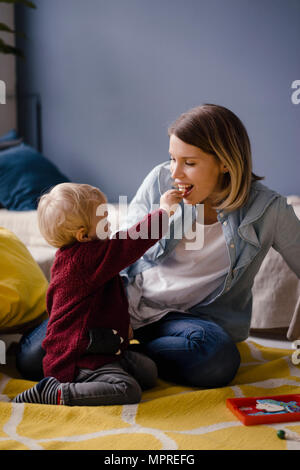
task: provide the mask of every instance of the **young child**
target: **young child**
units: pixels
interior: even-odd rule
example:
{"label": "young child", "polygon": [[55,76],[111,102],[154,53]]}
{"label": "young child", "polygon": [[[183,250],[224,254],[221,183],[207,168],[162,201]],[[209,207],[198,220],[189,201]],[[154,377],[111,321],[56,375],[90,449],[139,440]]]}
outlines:
{"label": "young child", "polygon": [[[127,349],[131,337],[127,297],[119,272],[137,260],[154,244],[167,233],[169,216],[183,197],[179,190],[169,190],[160,198],[160,209],[149,214],[140,222],[125,232],[118,232],[110,239],[110,225],[107,221],[106,198],[99,189],[85,184],[64,183],[56,186],[48,193],[41,197],[38,207],[38,218],[40,231],[48,243],[58,248],[51,272],[51,280],[47,294],[47,307],[49,318],[46,335],[42,345],[45,352],[43,362],[44,378],[33,387],[16,396],[12,401],[33,403],[60,404],[75,406],[125,404],[140,402],[142,390],[154,386],[157,378],[157,371],[155,363],[145,355]],[[156,239],[151,239],[151,225],[158,227]],[[100,207],[102,216],[95,214]]]}

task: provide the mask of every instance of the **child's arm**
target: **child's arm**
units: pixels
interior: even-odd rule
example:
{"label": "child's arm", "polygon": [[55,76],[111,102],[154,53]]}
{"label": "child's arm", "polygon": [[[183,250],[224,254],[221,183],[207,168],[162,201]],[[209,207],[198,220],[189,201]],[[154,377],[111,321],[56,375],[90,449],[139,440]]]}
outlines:
{"label": "child's arm", "polygon": [[114,238],[103,243],[101,252],[97,256],[97,253],[91,253],[90,266],[94,268],[89,270],[87,282],[97,282],[98,285],[106,282],[117,274],[122,270],[136,261],[153,245],[168,232],[169,214],[173,213],[182,198],[182,194],[176,190],[168,190],[161,198],[160,205],[160,209],[146,215],[143,220],[127,230],[118,232],[114,236]]}

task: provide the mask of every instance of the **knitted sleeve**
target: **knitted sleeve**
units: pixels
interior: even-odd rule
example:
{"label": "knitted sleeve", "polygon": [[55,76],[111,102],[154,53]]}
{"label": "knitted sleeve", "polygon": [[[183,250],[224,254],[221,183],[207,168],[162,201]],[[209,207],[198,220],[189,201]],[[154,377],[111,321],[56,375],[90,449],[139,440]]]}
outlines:
{"label": "knitted sleeve", "polygon": [[89,282],[103,284],[116,275],[122,270],[139,259],[145,252],[168,232],[169,217],[166,211],[160,209],[146,215],[142,221],[136,224],[129,229],[124,231],[117,232],[112,239],[108,240],[99,254],[95,252],[91,253],[91,257],[85,261],[92,264],[94,268],[92,272],[89,268]]}

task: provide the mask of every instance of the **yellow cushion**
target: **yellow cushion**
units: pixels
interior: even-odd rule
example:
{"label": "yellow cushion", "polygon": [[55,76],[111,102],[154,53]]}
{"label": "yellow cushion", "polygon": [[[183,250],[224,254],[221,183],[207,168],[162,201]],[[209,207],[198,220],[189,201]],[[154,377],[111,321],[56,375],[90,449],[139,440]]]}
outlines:
{"label": "yellow cushion", "polygon": [[18,238],[14,233],[5,228],[0,227],[0,332],[12,331],[21,331],[25,324],[31,324],[41,317],[41,320],[47,316],[46,311],[46,294],[48,286],[48,282],[40,268],[24,244]]}

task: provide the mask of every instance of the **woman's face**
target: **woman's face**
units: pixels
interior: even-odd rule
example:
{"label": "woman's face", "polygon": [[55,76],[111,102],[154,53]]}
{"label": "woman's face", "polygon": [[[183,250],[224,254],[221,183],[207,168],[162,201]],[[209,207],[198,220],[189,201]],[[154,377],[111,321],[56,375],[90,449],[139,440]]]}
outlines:
{"label": "woman's face", "polygon": [[171,176],[174,180],[175,186],[184,191],[184,203],[189,204],[206,203],[210,205],[213,193],[219,188],[220,177],[226,170],[224,166],[220,161],[219,164],[213,155],[203,152],[200,148],[186,143],[173,134],[170,137],[170,143],[169,150],[171,162],[170,166]]}

